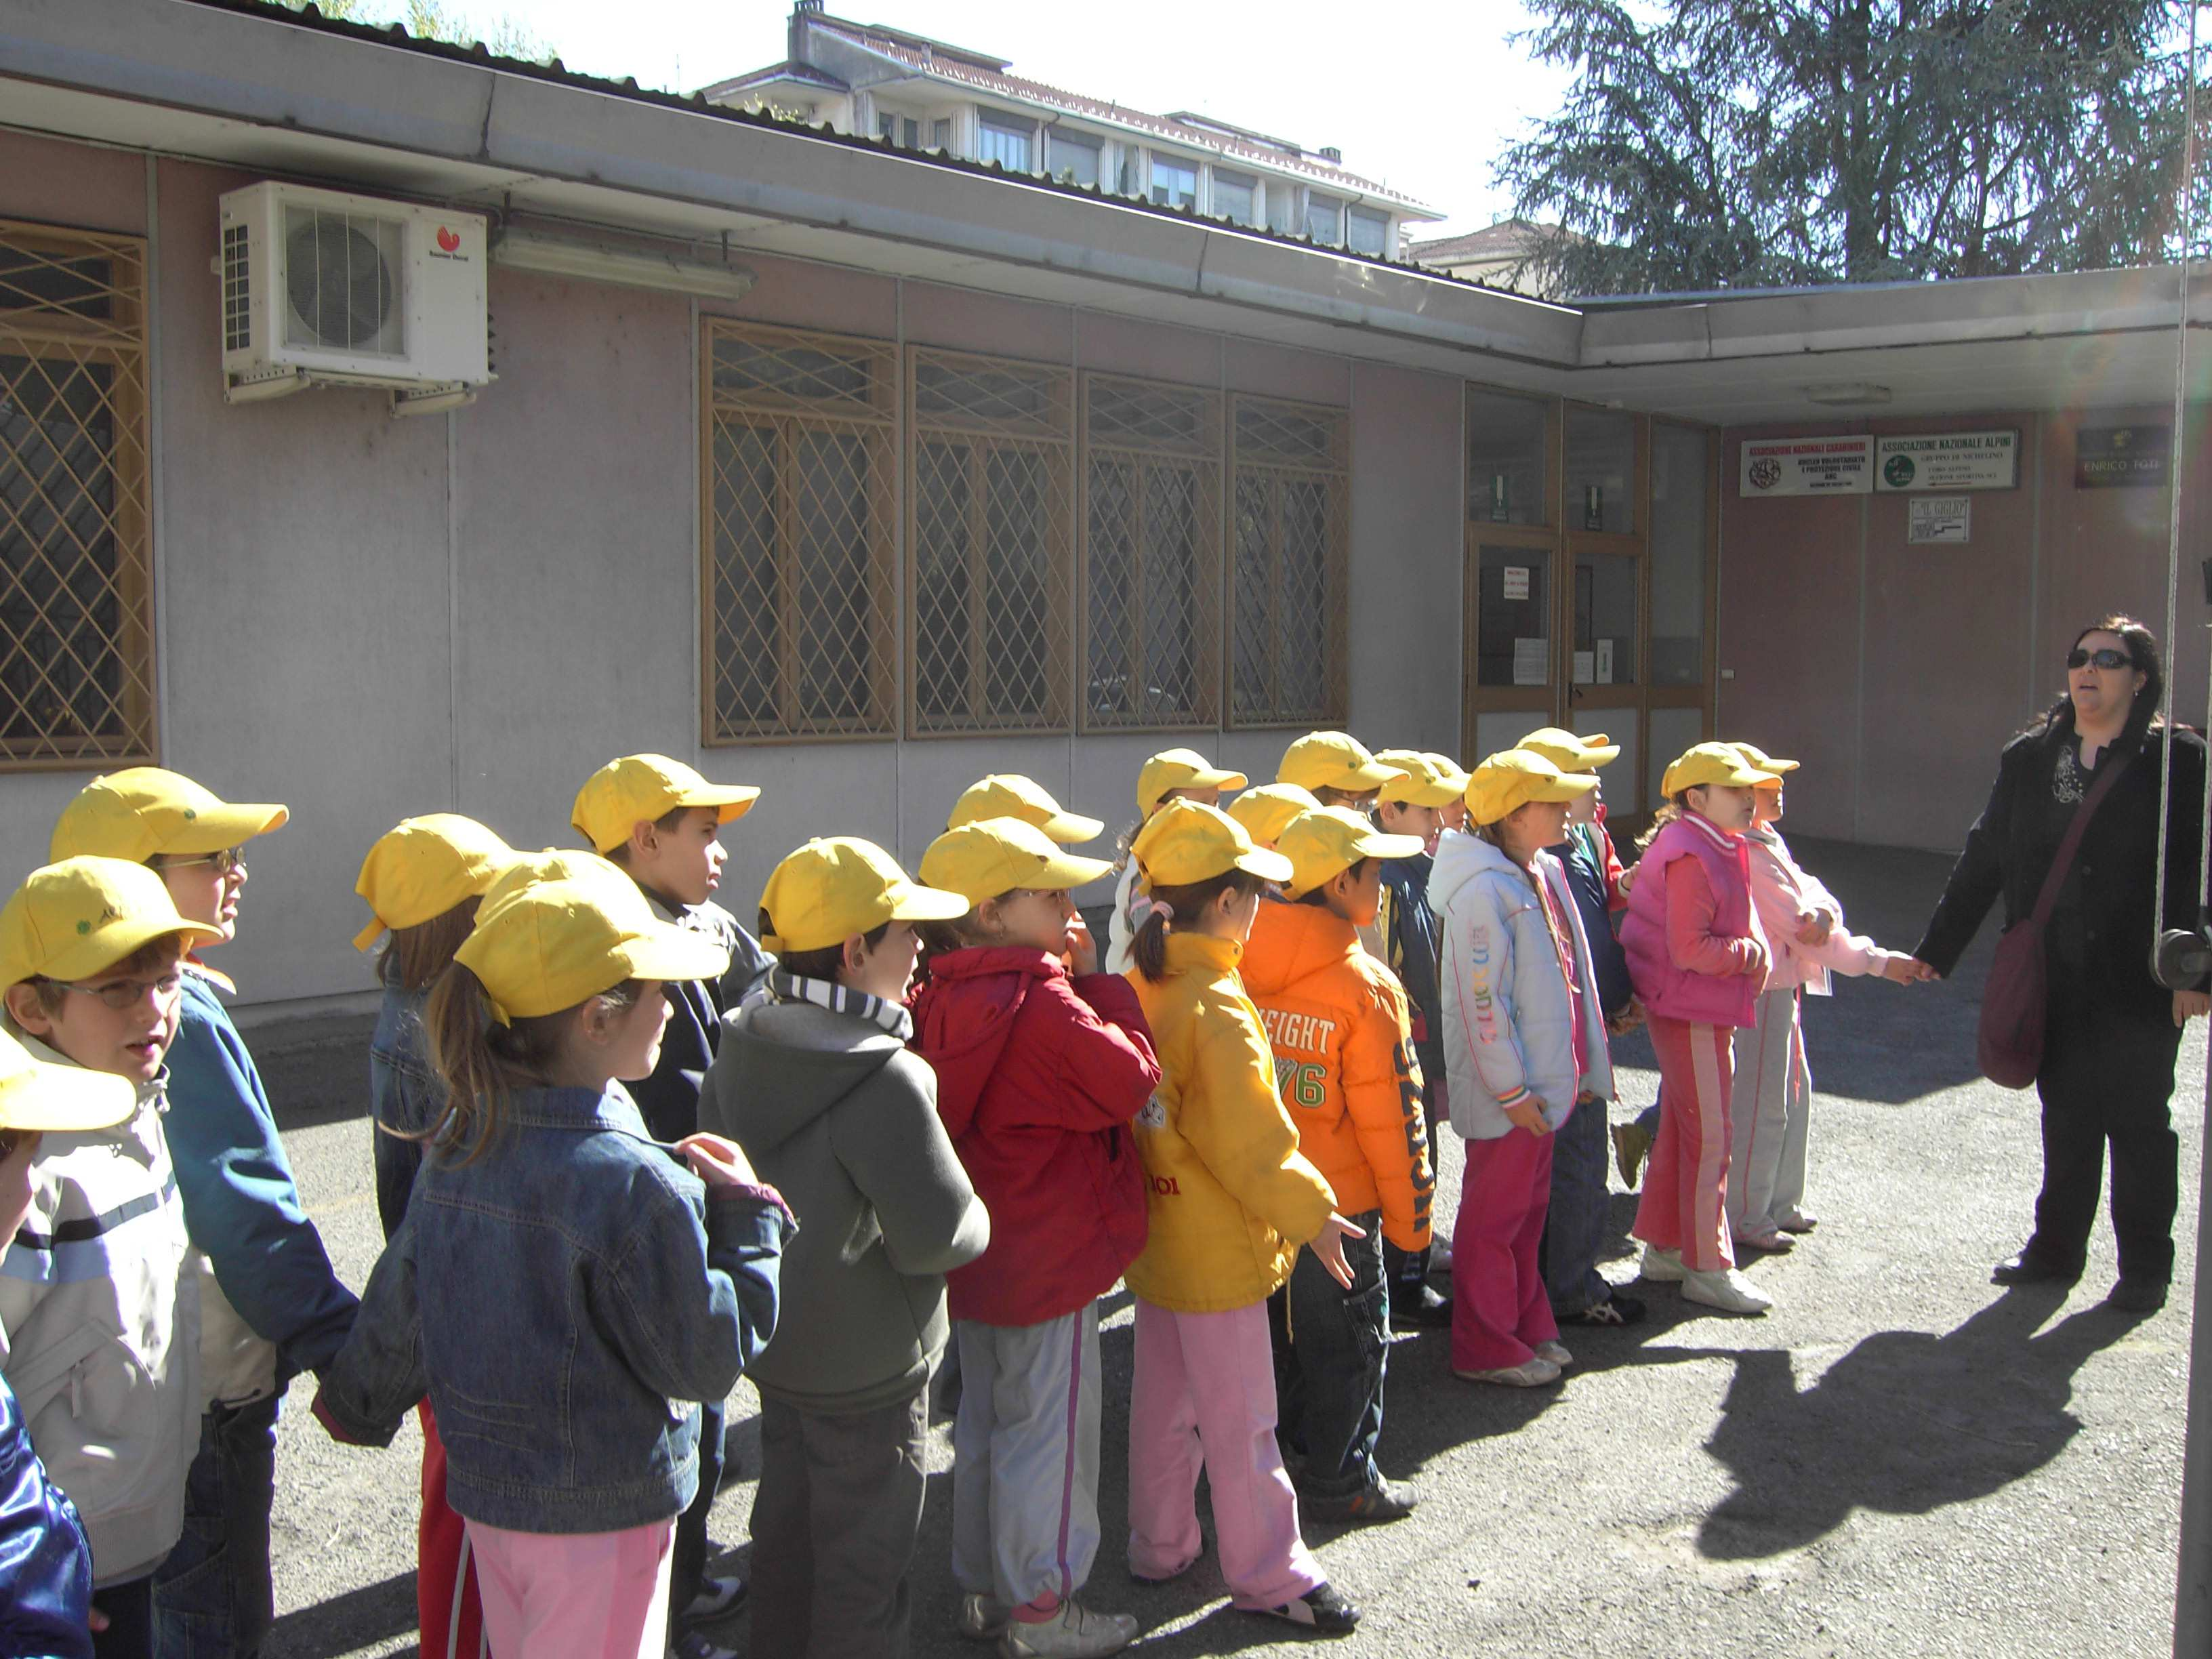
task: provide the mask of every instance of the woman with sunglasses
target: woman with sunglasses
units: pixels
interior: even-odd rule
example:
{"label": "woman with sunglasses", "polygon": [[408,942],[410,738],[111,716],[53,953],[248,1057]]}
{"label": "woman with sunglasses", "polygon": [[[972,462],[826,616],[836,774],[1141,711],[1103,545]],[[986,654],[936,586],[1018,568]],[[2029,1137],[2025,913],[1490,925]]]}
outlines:
{"label": "woman with sunglasses", "polygon": [[[2045,928],[2048,978],[2045,1048],[2039,1073],[2044,1171],[2033,1235],[2021,1250],[1994,1270],[1995,1283],[2071,1285],[2081,1277],[2100,1195],[2106,1144],[2112,1150],[2112,1207],[2120,1275],[2107,1304],[2118,1311],[2148,1315],[2163,1307],[2172,1268],[2179,1146],[2167,1112],[2180,1031],[2186,1020],[2212,1010],[2204,985],[2169,991],[2153,976],[2150,960],[2157,931],[2195,927],[2204,889],[2200,853],[2206,745],[2196,732],[2166,726],[2157,713],[2164,679],[2156,639],[2139,621],[2115,614],[2081,631],[2068,656],[2066,696],[2002,750],[1996,781],[1914,955],[1948,977],[2000,896],[2008,927],[2031,914],[2070,823],[2090,791],[2115,768],[2123,769],[2088,820]],[[2158,850],[2161,773],[2171,764],[2164,915],[2157,914]]]}

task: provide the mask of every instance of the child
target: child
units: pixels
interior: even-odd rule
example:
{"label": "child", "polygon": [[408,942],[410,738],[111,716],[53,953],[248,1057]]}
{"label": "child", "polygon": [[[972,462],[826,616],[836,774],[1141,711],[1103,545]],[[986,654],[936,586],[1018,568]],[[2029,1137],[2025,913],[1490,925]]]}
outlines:
{"label": "child", "polygon": [[1668,801],[1644,840],[1621,936],[1638,995],[1645,1007],[1661,1075],[1661,1118],[1632,1232],[1645,1245],[1641,1273],[1649,1281],[1681,1283],[1684,1297],[1732,1314],[1759,1314],[1772,1307],[1772,1299],[1737,1271],[1724,1210],[1731,1144],[1732,1032],[1752,1024],[1771,958],[1752,896],[1747,843],[1757,785],[1778,781],[1775,774],[1751,767],[1729,744],[1704,742],[1677,757],[1662,780]]}
{"label": "child", "polygon": [[[421,1015],[430,988],[469,933],[485,892],[517,860],[502,839],[475,820],[449,813],[408,818],[371,845],[356,889],[371,907],[372,919],[354,940],[361,951],[386,938],[377,966],[383,999],[370,1048],[372,1135],[380,1216],[387,1243],[399,1229],[422,1160],[424,1140],[437,1133],[447,1115],[447,1097],[429,1056]],[[423,1438],[416,1591],[422,1653],[475,1654],[481,1645],[482,1609],[475,1574],[467,1559],[465,1523],[446,1499],[446,1455],[428,1400],[418,1409]]]}
{"label": "child", "polygon": [[1276,1087],[1267,1032],[1236,971],[1266,881],[1291,879],[1290,860],[1255,847],[1238,823],[1212,806],[1177,801],[1153,815],[1132,845],[1154,905],[1136,937],[1134,982],[1164,1073],[1158,1093],[1138,1119],[1137,1143],[1151,1186],[1147,1243],[1125,1276],[1135,1299],[1134,1367],[1129,1414],[1129,1569],[1140,1581],[1165,1582],[1189,1569],[1202,1548],[1194,1493],[1201,1467],[1211,1486],[1222,1573],[1237,1607],[1331,1635],[1355,1627],[1358,1609],[1328,1583],[1300,1536],[1297,1498],[1276,1442],[1276,1397],[1266,1301],[1287,1279],[1302,1244],[1313,1249],[1344,1289],[1352,1281],[1343,1244],[1364,1234],[1337,1212],[1329,1183],[1304,1155]]}
{"label": "child", "polygon": [[1270,1312],[1283,1437],[1304,1456],[1297,1483],[1303,1514],[1331,1522],[1389,1521],[1411,1514],[1420,1496],[1410,1484],[1389,1480],[1376,1464],[1373,1451],[1382,1427],[1389,1327],[1383,1238],[1415,1256],[1428,1244],[1433,1186],[1405,994],[1391,972],[1359,948],[1355,930],[1376,915],[1384,860],[1418,854],[1418,839],[1382,834],[1358,812],[1325,806],[1291,821],[1277,846],[1294,872],[1280,898],[1260,905],[1245,951],[1241,974],[1268,1036],[1278,1089],[1297,1132],[1300,1152],[1331,1184],[1335,1206],[1363,1232],[1344,1252],[1353,1280],[1343,1287],[1310,1252],[1299,1255],[1286,1285],[1271,1298]]}
{"label": "child", "polygon": [[963,1381],[954,1438],[954,1574],[962,1591],[961,1633],[978,1639],[1000,1634],[1008,1656],[1117,1653],[1138,1632],[1133,1618],[1091,1612],[1077,1600],[1097,1553],[1100,1398],[1097,1298],[1113,1287],[1145,1241],[1146,1188],[1128,1127],[1160,1080],[1146,1026],[1127,981],[1097,972],[1096,947],[1070,901],[1070,891],[1110,870],[1107,861],[1066,854],[1030,823],[1005,817],[963,824],[937,839],[922,857],[921,879],[969,901],[967,915],[932,927],[949,934],[914,1003],[914,1047],[936,1073],[938,1113],[992,1223],[991,1247],[948,1277],[949,1302]]}
{"label": "child", "polygon": [[[1377,763],[1402,768],[1405,775],[1382,787],[1376,817],[1386,834],[1413,836],[1422,843],[1419,852],[1384,861],[1378,925],[1383,939],[1382,961],[1402,985],[1409,1007],[1414,1054],[1419,1062],[1430,1170],[1437,1170],[1439,1125],[1449,1116],[1437,973],[1439,940],[1426,890],[1446,807],[1462,805],[1467,776],[1437,757],[1408,749],[1379,751]],[[1404,1327],[1448,1327],[1452,1304],[1427,1283],[1433,1249],[1407,1253],[1386,1239],[1384,1251],[1393,1322]]]}
{"label": "child", "polygon": [[1121,836],[1117,848],[1117,879],[1109,930],[1109,946],[1103,966],[1107,973],[1126,975],[1132,965],[1133,939],[1148,908],[1143,895],[1136,891],[1136,870],[1129,847],[1142,825],[1158,808],[1172,799],[1188,799],[1218,806],[1223,791],[1245,791],[1249,780],[1243,773],[1216,768],[1190,749],[1172,749],[1151,756],[1140,769],[1135,793],[1139,819]]}
{"label": "child", "polygon": [[1311,792],[1323,805],[1345,805],[1364,813],[1371,812],[1382,786],[1403,774],[1401,768],[1382,763],[1354,738],[1339,732],[1316,731],[1291,743],[1279,767],[1278,782],[1299,786]]}
{"label": "child", "polygon": [[1537,1256],[1549,1204],[1555,1133],[1576,1114],[1602,1114],[1613,1085],[1588,942],[1558,861],[1542,849],[1559,842],[1569,801],[1596,788],[1595,778],[1565,775],[1541,756],[1516,749],[1490,756],[1474,771],[1466,799],[1473,832],[1443,842],[1430,888],[1442,925],[1444,1024],[1451,1122],[1466,1140],[1466,1165],[1454,1240],[1453,1370],[1463,1380],[1517,1387],[1553,1382],[1573,1356],[1560,1344]]}
{"label": "child", "polygon": [[964,897],[914,884],[883,849],[857,838],[811,840],[777,866],[761,899],[761,931],[779,957],[764,1000],[733,1012],[701,1103],[703,1121],[738,1141],[805,1218],[783,1273],[787,1339],[771,1345],[752,1372],[762,1399],[762,1469],[751,1519],[756,1579],[750,1650],[758,1659],[888,1659],[906,1650],[912,1563],[924,1507],[928,1376],[947,1342],[945,1274],[979,1257],[990,1240],[990,1223],[938,1119],[931,1068],[904,1046],[913,1029],[904,1005],[918,947],[914,922],[951,920],[969,908]]}
{"label": "child", "polygon": [[[0,1380],[0,1652],[62,1659],[92,1659],[94,1647],[89,1626],[93,1562],[75,1504],[52,1482],[31,1443],[18,1401],[4,1380]],[[125,1079],[36,1060],[12,1037],[0,1031],[0,1237],[13,1238],[32,1209],[36,1177],[33,1167],[46,1134],[76,1135],[113,1128],[137,1112],[137,1094]]]}
{"label": "child", "polygon": [[[306,1215],[266,1092],[252,1055],[217,994],[234,991],[230,980],[191,956],[185,960],[179,1030],[169,1058],[166,1127],[200,1285],[201,1376],[207,1407],[186,1486],[185,1528],[177,1550],[155,1574],[153,1595],[157,1648],[210,1656],[255,1654],[274,1619],[270,1529],[277,1417],[290,1376],[325,1364],[349,1332],[358,1301],[334,1273],[318,1230]],[[177,773],[146,766],[99,778],[64,807],[52,836],[52,857],[100,856],[151,866],[182,915],[214,929],[203,950],[232,941],[247,878],[244,844],[289,821],[283,805],[228,803]]]}
{"label": "child", "polygon": [[[709,939],[728,953],[728,969],[710,980],[679,981],[666,987],[672,1012],[656,1066],[629,1091],[655,1139],[677,1144],[697,1131],[699,1091],[720,1038],[722,1012],[738,1004],[764,978],[770,959],[728,911],[711,902],[725,857],[719,829],[751,810],[762,791],[751,786],[713,784],[693,769],[663,756],[642,753],[612,761],[587,780],[573,804],[572,824],[599,854],[627,872],[661,920]],[[708,1518],[722,1475],[725,1401],[705,1401],[697,1499],[678,1525],[670,1601],[675,1659],[734,1659],[733,1651],[710,1640],[696,1627],[721,1621],[741,1606],[747,1587],[738,1576],[708,1577]]]}
{"label": "child", "polygon": [[630,884],[604,876],[530,884],[484,908],[425,1006],[425,1029],[448,1103],[418,1177],[404,1226],[374,1269],[356,1333],[325,1375],[314,1409],[336,1437],[382,1445],[427,1389],[446,1440],[450,1501],[465,1518],[491,1650],[503,1659],[657,1659],[665,1651],[673,1530],[700,1478],[698,1401],[724,1398],[775,1324],[778,1256],[793,1230],[788,1212],[728,1142],[696,1135],[672,1150],[656,1144],[620,1083],[650,1074],[670,1012],[665,982],[720,977],[726,954],[712,939],[659,920]]}
{"label": "child", "polygon": [[1244,829],[1255,845],[1263,849],[1273,849],[1285,828],[1301,813],[1318,809],[1322,804],[1310,791],[1295,785],[1274,783],[1248,788],[1224,810]]}
{"label": "child", "polygon": [[994,775],[984,777],[964,791],[956,802],[948,820],[948,830],[967,823],[1002,817],[1012,817],[1036,826],[1052,841],[1066,845],[1086,844],[1103,832],[1103,821],[1064,811],[1048,793],[1027,777],[1018,775]]}
{"label": "child", "polygon": [[1458,792],[1454,799],[1440,809],[1441,828],[1445,833],[1459,833],[1467,828],[1467,809],[1463,794],[1471,777],[1449,756],[1433,751],[1425,751],[1425,757],[1437,769],[1439,775],[1454,780]]}
{"label": "child", "polygon": [[1756,787],[1753,823],[1747,832],[1753,897],[1771,957],[1754,1023],[1735,1031],[1733,1057],[1736,1073],[1750,1097],[1735,1102],[1726,1213],[1735,1243],[1768,1252],[1786,1251],[1817,1223],[1802,1207],[1811,1086],[1801,1017],[1803,995],[1831,995],[1831,974],[1877,975],[1899,984],[1915,983],[1925,976],[1911,956],[1887,951],[1844,929],[1841,905],[1824,885],[1801,870],[1775,826],[1784,816],[1784,777],[1800,763],[1770,757],[1749,744],[1734,745],[1747,765],[1778,780]]}
{"label": "child", "polygon": [[144,1659],[154,1651],[152,1578],[183,1534],[187,1468],[201,1436],[200,1276],[192,1269],[183,1206],[165,1136],[167,1057],[178,1033],[184,951],[219,937],[216,927],[183,917],[160,878],[138,863],[74,857],[35,871],[0,909],[0,969],[8,1030],[39,1060],[118,1076],[134,1086],[137,1109],[113,1128],[55,1136],[33,1174],[29,1219],[15,1231],[0,1266],[0,1324],[9,1340],[3,1367],[40,1460],[76,1504],[95,1562],[92,1606],[107,1623],[93,1644],[100,1659]]}

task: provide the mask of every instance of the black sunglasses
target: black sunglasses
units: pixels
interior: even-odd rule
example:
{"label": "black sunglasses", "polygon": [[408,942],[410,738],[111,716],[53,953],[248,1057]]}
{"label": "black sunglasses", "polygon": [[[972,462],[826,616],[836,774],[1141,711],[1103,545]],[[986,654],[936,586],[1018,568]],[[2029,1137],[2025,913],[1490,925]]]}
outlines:
{"label": "black sunglasses", "polygon": [[2113,648],[2101,648],[2093,653],[2077,647],[2070,652],[2066,660],[2068,670],[2077,670],[2091,665],[2100,670],[2114,671],[2134,666],[2134,659],[2127,653]]}

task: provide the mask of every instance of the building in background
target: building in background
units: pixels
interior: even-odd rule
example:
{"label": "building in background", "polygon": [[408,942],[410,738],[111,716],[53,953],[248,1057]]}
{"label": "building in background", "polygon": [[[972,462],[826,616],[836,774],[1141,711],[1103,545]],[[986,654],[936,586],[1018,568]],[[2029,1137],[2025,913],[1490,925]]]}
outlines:
{"label": "building in background", "polygon": [[1403,258],[1428,270],[1542,299],[1560,297],[1539,273],[1523,269],[1542,232],[1556,230],[1556,226],[1538,224],[1517,216],[1505,216],[1475,232],[1407,240]]}

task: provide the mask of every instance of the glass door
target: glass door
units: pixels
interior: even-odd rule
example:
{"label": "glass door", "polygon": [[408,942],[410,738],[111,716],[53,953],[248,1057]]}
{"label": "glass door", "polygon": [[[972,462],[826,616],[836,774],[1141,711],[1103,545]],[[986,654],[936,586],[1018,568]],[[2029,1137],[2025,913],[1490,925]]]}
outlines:
{"label": "glass door", "polygon": [[1568,649],[1564,677],[1565,723],[1583,737],[1601,734],[1621,749],[1620,759],[1607,770],[1606,787],[1609,815],[1626,820],[1648,810],[1643,799],[1641,756],[1645,674],[1645,484],[1648,424],[1641,416],[1570,404],[1564,411],[1565,501],[1572,576],[1564,627]]}
{"label": "glass door", "polygon": [[1645,801],[1652,810],[1660,803],[1660,778],[1673,758],[1713,732],[1715,664],[1711,611],[1717,550],[1717,437],[1708,429],[1655,420],[1650,441],[1650,574]]}
{"label": "glass door", "polygon": [[1558,625],[1560,601],[1557,404],[1470,386],[1467,408],[1468,485],[1466,712],[1462,730],[1468,764],[1513,744],[1532,730],[1557,722],[1561,652]]}

